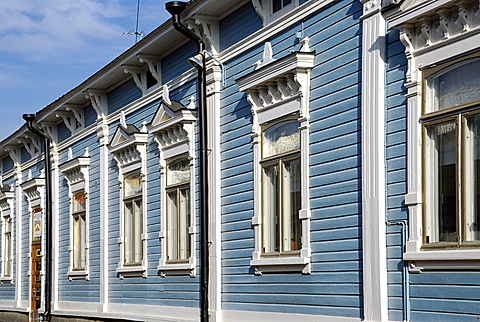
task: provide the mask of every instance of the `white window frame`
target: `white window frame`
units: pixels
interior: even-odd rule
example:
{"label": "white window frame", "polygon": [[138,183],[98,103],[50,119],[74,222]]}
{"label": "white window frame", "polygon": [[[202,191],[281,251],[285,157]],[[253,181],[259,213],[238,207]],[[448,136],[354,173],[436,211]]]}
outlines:
{"label": "white window frame", "polygon": [[[449,1],[415,1],[411,0],[384,14],[390,26],[400,30],[400,39],[405,47],[405,52],[408,62],[407,80],[405,85],[407,89],[407,161],[407,179],[408,191],[405,197],[405,202],[409,210],[409,236],[403,258],[410,261],[409,266],[410,271],[416,273],[430,269],[467,269],[480,267],[480,248],[444,249],[423,249],[423,239],[424,207],[426,207],[422,174],[425,170],[423,160],[423,126],[421,122],[423,103],[427,96],[424,85],[426,72],[438,66],[447,66],[451,62],[468,58],[468,54],[478,52],[480,48],[480,24],[474,18],[476,1],[464,2],[455,4]],[[438,29],[433,28],[437,25]]]}
{"label": "white window frame", "polygon": [[[148,261],[147,260],[147,241],[148,237],[147,230],[147,205],[146,198],[147,186],[146,177],[147,173],[146,168],[146,145],[148,141],[148,135],[145,125],[140,131],[136,130],[130,132],[131,127],[124,124],[120,124],[109,145],[109,148],[115,159],[119,168],[119,172],[118,181],[120,189],[120,200],[121,204],[120,209],[120,236],[118,240],[120,251],[120,256],[118,266],[116,270],[121,280],[127,277],[135,277],[139,276],[147,278]],[[138,171],[141,178],[142,192],[141,201],[142,217],[142,230],[141,235],[142,261],[137,265],[129,265],[125,264],[125,218],[124,191],[124,185],[125,177],[129,174]]]}
{"label": "white window frame", "polygon": [[270,43],[265,44],[263,60],[255,71],[236,80],[241,92],[247,92],[247,99],[252,106],[253,120],[252,130],[254,158],[254,196],[261,196],[262,186],[261,146],[262,140],[262,129],[271,122],[296,115],[300,125],[299,129],[301,146],[300,160],[301,164],[301,209],[298,214],[302,224],[302,247],[298,253],[284,256],[270,257],[263,254],[263,241],[262,228],[264,224],[262,210],[262,198],[256,197],[254,201],[254,215],[252,219],[255,238],[255,246],[250,264],[255,267],[255,274],[259,275],[270,272],[300,271],[304,274],[311,274],[310,220],[311,216],[309,188],[309,117],[310,73],[314,65],[315,53],[309,50],[307,37],[301,50],[278,60],[273,59],[272,47]]}
{"label": "white window frame", "polygon": [[[196,163],[195,150],[195,135],[196,109],[192,99],[189,107],[185,107],[179,102],[169,100],[168,88],[165,84],[163,87],[163,99],[149,127],[149,132],[153,134],[158,146],[160,157],[161,205],[160,215],[161,217],[161,228],[159,235],[161,246],[161,256],[157,268],[163,278],[169,275],[188,275],[191,277],[196,277],[196,229],[195,220],[196,216],[195,209],[195,167]],[[168,251],[168,231],[167,222],[168,218],[167,205],[167,193],[168,189],[167,180],[167,167],[168,163],[179,158],[186,158],[190,160],[190,221],[189,226],[190,254],[188,261],[180,262],[170,262],[167,257]],[[175,108],[171,107],[175,104]]]}
{"label": "white window frame", "polygon": [[[69,225],[70,229],[69,238],[69,265],[67,273],[70,280],[79,279],[89,280],[90,267],[89,262],[90,245],[89,230],[89,218],[90,200],[89,196],[90,192],[89,177],[90,158],[87,151],[83,157],[72,159],[60,165],[59,168],[64,175],[67,181],[69,189],[68,193],[69,197]],[[79,192],[84,192],[86,197],[85,222],[85,265],[83,269],[78,269],[74,267],[74,217],[74,195]]]}
{"label": "white window frame", "polygon": [[[2,192],[0,196],[0,205],[2,228],[1,232],[2,232],[1,266],[0,283],[13,283],[13,275],[14,241],[15,235],[14,231],[15,223],[13,214],[14,192]],[[6,229],[8,220],[10,223],[10,241],[8,244],[6,241]],[[10,255],[10,260],[7,260],[6,255],[8,251]],[[9,274],[6,273],[8,267]]]}

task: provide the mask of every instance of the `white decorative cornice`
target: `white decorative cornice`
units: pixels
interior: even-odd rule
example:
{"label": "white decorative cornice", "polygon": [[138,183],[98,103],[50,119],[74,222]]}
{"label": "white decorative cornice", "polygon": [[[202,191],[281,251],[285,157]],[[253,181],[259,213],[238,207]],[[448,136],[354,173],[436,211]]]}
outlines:
{"label": "white decorative cornice", "polygon": [[31,158],[35,157],[36,156],[40,153],[41,149],[40,138],[37,136],[33,136],[25,135],[25,137],[24,138],[20,138],[19,137],[18,142],[23,144],[27,152],[30,154]]}
{"label": "white decorative cornice", "polygon": [[4,148],[6,152],[7,152],[14,163],[15,166],[19,166],[21,163],[21,151],[20,147],[16,146],[7,146]]}
{"label": "white decorative cornice", "polygon": [[26,195],[30,203],[41,198],[41,194],[45,185],[45,179],[43,178],[33,178],[21,184],[21,187]]}
{"label": "white decorative cornice", "polygon": [[141,54],[137,54],[137,56],[139,60],[139,62],[147,64],[151,73],[157,81],[159,85],[162,81],[161,76],[161,68],[160,64],[161,60],[161,57],[157,55],[145,54],[139,53]]}
{"label": "white decorative cornice", "polygon": [[71,160],[64,163],[59,166],[60,171],[62,172],[69,183],[71,185],[79,182],[84,181],[87,176],[88,172],[88,168],[90,164],[90,157],[80,157]]}
{"label": "white decorative cornice", "polygon": [[279,60],[271,61],[265,66],[262,62],[262,67],[236,81],[241,91],[247,93],[247,98],[249,102],[254,110],[260,110],[283,103],[301,97],[306,90],[308,90],[309,84],[309,71],[314,65],[315,52],[295,52]]}
{"label": "white decorative cornice", "polygon": [[[188,142],[193,134],[193,124],[196,120],[196,110],[192,109],[192,101],[190,101],[189,107],[183,108],[174,113],[169,106],[162,101],[149,127],[149,132],[155,135],[155,139],[161,148],[164,149],[186,142]],[[179,103],[174,101],[174,103],[179,104]]]}
{"label": "white decorative cornice", "polygon": [[127,64],[121,66],[123,68],[125,73],[130,73],[132,76],[136,85],[142,92],[144,95],[147,89],[147,76],[144,67],[135,65],[125,65]]}
{"label": "white decorative cornice", "polygon": [[6,212],[10,211],[13,209],[14,199],[14,192],[12,191],[7,191],[5,192],[0,192],[0,212],[1,210],[3,214]]}
{"label": "white decorative cornice", "polygon": [[92,104],[92,108],[93,107],[97,114],[97,118],[103,118],[107,116],[108,114],[108,101],[107,94],[105,91],[92,89],[87,89],[84,93],[86,98],[90,100]]}
{"label": "white decorative cornice", "polygon": [[219,22],[218,17],[205,15],[195,14],[193,18],[187,21],[189,28],[193,30],[196,34],[202,38],[205,42],[209,52],[216,56],[219,52]]}
{"label": "white decorative cornice", "polygon": [[84,111],[83,106],[76,104],[72,104],[68,103],[64,105],[66,111],[59,111],[61,110],[56,111],[55,116],[58,118],[62,118],[65,124],[72,134],[73,134],[84,128],[85,124],[84,117]]}
{"label": "white decorative cornice", "polygon": [[110,153],[112,153],[120,168],[136,163],[140,164],[145,157],[146,149],[146,144],[148,141],[148,134],[144,125],[141,132],[137,132],[128,133],[126,129],[120,125],[117,129],[109,146]]}
{"label": "white decorative cornice", "polygon": [[41,127],[44,133],[49,137],[52,142],[58,142],[58,137],[57,124],[53,122],[41,121],[43,122],[39,123],[39,127]]}

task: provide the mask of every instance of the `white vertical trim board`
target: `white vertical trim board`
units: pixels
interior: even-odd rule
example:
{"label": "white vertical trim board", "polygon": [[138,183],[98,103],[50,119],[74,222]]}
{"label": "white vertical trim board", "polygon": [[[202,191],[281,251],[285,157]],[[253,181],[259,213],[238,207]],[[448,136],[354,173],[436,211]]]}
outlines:
{"label": "white vertical trim board", "polygon": [[386,24],[380,10],[380,3],[370,0],[360,0],[364,5],[362,44],[362,179],[362,215],[363,265],[364,321],[388,321],[388,315],[386,241],[385,215],[386,211],[385,144],[385,107],[384,96],[385,74],[385,64],[383,59],[385,54],[385,46]]}

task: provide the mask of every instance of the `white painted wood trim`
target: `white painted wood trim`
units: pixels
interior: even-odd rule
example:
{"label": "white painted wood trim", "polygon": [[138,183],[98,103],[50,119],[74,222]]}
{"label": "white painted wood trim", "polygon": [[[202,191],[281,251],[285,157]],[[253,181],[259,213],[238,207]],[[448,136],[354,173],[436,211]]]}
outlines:
{"label": "white painted wood trim", "polygon": [[63,315],[75,317],[81,316],[93,318],[125,319],[135,321],[154,321],[158,322],[162,321],[169,322],[176,321],[180,322],[187,321],[198,321],[199,312],[198,308],[151,305],[117,303],[110,303],[107,308],[102,313],[102,308],[99,303],[85,302],[77,302],[63,301],[58,303],[58,309],[53,312],[54,315]]}
{"label": "white painted wood trim", "polygon": [[16,248],[15,262],[16,266],[15,275],[15,304],[11,307],[22,307],[22,275],[23,271],[22,262],[22,256],[23,254],[21,245],[23,241],[22,234],[23,229],[22,218],[23,218],[22,213],[23,205],[22,190],[21,186],[22,182],[22,177],[21,168],[17,166],[15,173],[15,204],[13,212],[15,219],[15,239],[16,243],[15,250]]}
{"label": "white painted wood trim", "polygon": [[279,313],[267,312],[249,311],[223,310],[223,317],[224,321],[233,322],[257,321],[268,322],[289,322],[293,321],[312,322],[347,322],[362,321],[358,318],[340,317],[333,316],[299,314]]}
{"label": "white painted wood trim", "polygon": [[387,271],[386,248],[386,210],[385,137],[385,100],[384,96],[385,76],[385,46],[386,24],[380,12],[380,4],[373,1],[361,1],[364,5],[364,14],[362,38],[362,173],[362,221],[364,316],[365,321],[388,321]]}
{"label": "white painted wood trim", "polygon": [[109,282],[108,241],[108,178],[108,162],[109,164],[108,156],[109,154],[107,145],[109,137],[109,127],[106,120],[101,119],[97,122],[96,129],[99,142],[99,160],[100,172],[99,176],[100,204],[100,273],[100,305],[99,312],[106,312],[109,301]]}

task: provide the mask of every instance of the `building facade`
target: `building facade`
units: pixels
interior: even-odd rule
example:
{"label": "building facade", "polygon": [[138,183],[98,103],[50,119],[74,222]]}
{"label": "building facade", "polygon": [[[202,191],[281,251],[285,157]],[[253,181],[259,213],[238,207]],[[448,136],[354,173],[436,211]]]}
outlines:
{"label": "building facade", "polygon": [[[181,21],[206,42],[206,51],[199,53],[207,59],[206,109],[200,112],[196,70],[188,60],[199,57],[197,46],[174,29],[169,20],[67,94],[37,112],[34,125],[51,140],[52,214],[52,258],[51,313],[53,320],[85,318],[142,321],[198,321],[200,312],[200,216],[208,217],[209,278],[208,295],[210,321],[477,321],[480,313],[480,186],[476,180],[478,152],[480,40],[479,1],[417,0],[270,0],[199,0],[188,4]],[[45,150],[42,140],[24,126],[0,143],[1,196],[0,320],[34,320],[45,311],[46,283],[46,199]],[[199,114],[207,115],[208,198],[201,200]],[[200,212],[201,201],[209,205],[207,215]]]}

